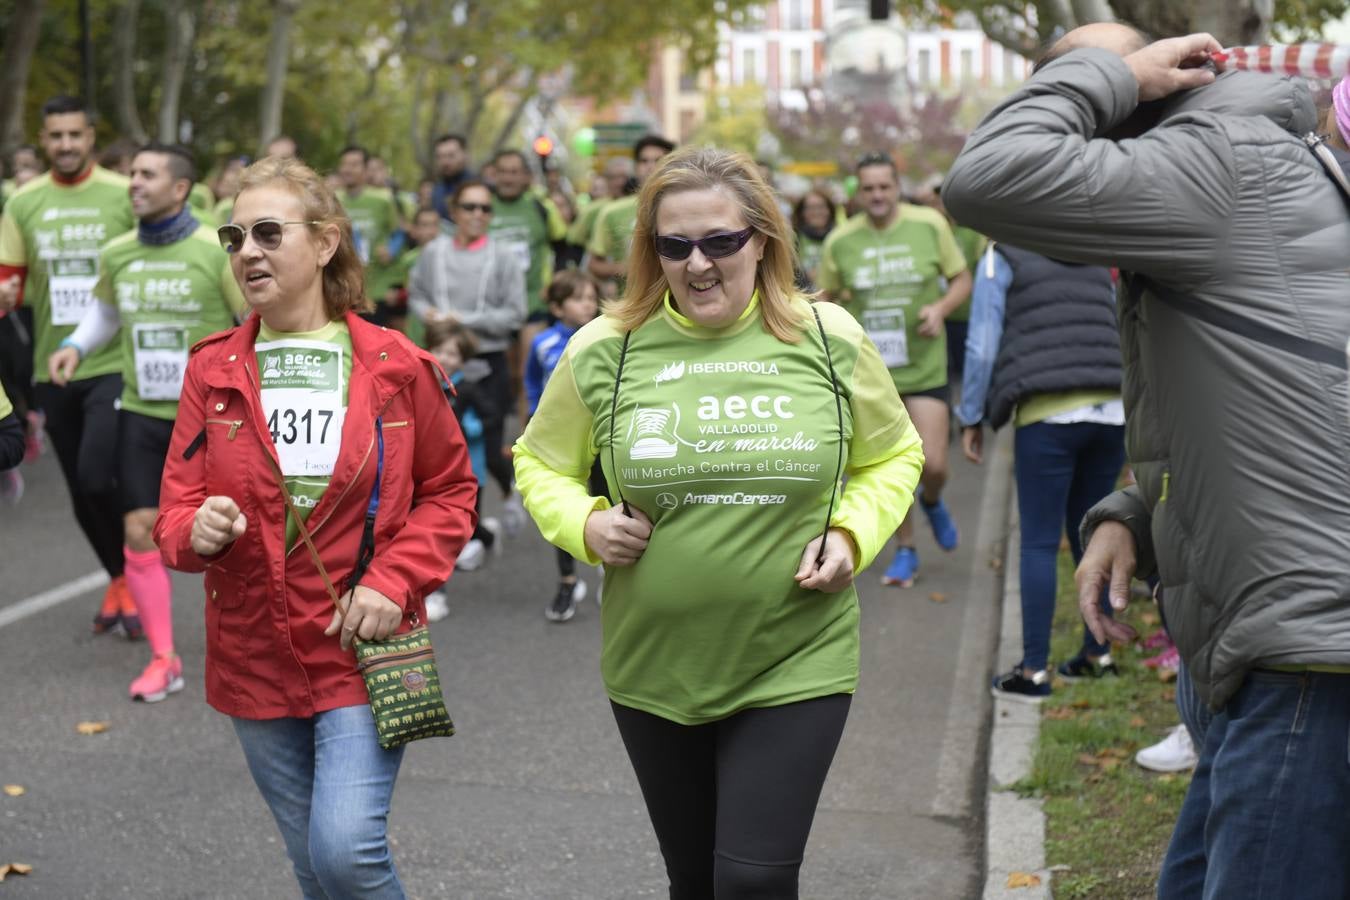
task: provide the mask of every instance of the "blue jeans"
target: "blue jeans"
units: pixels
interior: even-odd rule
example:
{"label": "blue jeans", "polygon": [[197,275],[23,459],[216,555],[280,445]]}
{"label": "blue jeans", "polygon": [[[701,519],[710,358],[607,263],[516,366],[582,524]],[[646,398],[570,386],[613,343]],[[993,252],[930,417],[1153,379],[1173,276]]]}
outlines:
{"label": "blue jeans", "polygon": [[328,710],[309,718],[286,718],[266,720],[232,719],[251,773],[280,830],[305,900],[401,900],[405,895],[394,868],[387,841],[387,817],[403,750],[385,751],[379,746],[373,717],[367,705]]}
{"label": "blue jeans", "polygon": [[1286,673],[1255,669],[1211,723],[1160,874],[1158,893],[1159,900],[1229,900],[1233,898],[1260,900],[1340,900],[1350,893],[1350,674]]}
{"label": "blue jeans", "polygon": [[[1023,669],[1034,672],[1047,668],[1057,589],[1057,559],[1062,535],[1066,530],[1075,564],[1083,557],[1078,528],[1089,509],[1113,490],[1124,463],[1124,427],[1091,423],[1055,424],[1040,422],[1015,429],[1015,471],[1021,532],[1020,581],[1023,628]],[[1109,645],[1099,645],[1084,628],[1083,651],[1095,657],[1109,651]],[[1102,598],[1103,610],[1111,612],[1105,589]]]}

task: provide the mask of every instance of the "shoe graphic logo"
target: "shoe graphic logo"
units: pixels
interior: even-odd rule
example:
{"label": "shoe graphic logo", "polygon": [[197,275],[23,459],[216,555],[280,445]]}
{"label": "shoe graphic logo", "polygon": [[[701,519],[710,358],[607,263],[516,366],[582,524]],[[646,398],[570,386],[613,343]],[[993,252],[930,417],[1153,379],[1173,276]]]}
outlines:
{"label": "shoe graphic logo", "polygon": [[668,364],[658,373],[654,377],[654,382],[658,385],[680,379],[685,374],[686,368],[686,363],[682,360],[677,362]]}
{"label": "shoe graphic logo", "polygon": [[262,377],[266,379],[281,378],[282,374],[280,363],[280,356],[277,354],[268,354],[264,360],[264,365]]}
{"label": "shoe graphic logo", "polygon": [[636,407],[629,431],[630,446],[629,457],[635,460],[673,458],[679,450],[675,430],[679,423],[680,416],[678,406],[673,404],[669,407]]}

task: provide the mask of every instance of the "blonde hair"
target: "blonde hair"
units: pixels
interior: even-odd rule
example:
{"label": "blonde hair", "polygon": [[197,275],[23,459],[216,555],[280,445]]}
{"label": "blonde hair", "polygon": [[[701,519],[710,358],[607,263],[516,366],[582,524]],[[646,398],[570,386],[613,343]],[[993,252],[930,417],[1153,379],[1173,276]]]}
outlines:
{"label": "blonde hair", "polygon": [[303,219],[319,224],[306,226],[312,230],[329,225],[337,225],[340,231],[339,244],[334,254],[324,267],[322,275],[325,313],[330,320],[337,320],[349,311],[362,312],[370,309],[364,286],[364,268],[355,248],[350,220],[333,192],[311,168],[294,158],[266,157],[247,167],[240,176],[237,196],[249,189],[266,186],[279,186],[299,199],[304,209]]}
{"label": "blonde hair", "polygon": [[737,205],[749,226],[764,240],[764,251],[755,275],[764,329],[780,340],[791,344],[800,339],[804,319],[799,308],[794,310],[795,282],[794,278],[795,248],[793,233],[770,188],[749,155],[710,148],[684,148],[665,157],[657,171],[648,178],[639,196],[636,224],[629,257],[629,270],[625,293],[607,310],[625,330],[635,330],[659,311],[669,286],[654,246],[657,212],[663,199],[672,194],[696,190],[718,190],[729,196]]}
{"label": "blonde hair", "polygon": [[1325,112],[1318,131],[1328,136],[1328,141],[1332,146],[1342,150],[1350,149],[1346,136],[1341,131],[1334,106],[1330,106]]}

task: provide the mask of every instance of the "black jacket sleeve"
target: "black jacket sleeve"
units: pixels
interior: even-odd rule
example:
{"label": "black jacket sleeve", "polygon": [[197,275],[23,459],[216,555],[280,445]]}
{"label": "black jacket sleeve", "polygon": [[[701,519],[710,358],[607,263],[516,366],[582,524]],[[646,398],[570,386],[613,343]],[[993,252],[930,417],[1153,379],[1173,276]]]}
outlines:
{"label": "black jacket sleeve", "polygon": [[25,450],[25,434],[24,427],[21,421],[13,412],[0,420],[0,472],[13,468],[22,462]]}

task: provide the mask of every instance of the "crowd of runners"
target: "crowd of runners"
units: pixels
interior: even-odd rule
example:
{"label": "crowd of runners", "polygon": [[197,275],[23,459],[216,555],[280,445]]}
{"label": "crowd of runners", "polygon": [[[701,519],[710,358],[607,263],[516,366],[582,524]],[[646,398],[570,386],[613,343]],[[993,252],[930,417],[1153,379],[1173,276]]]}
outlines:
{"label": "crowd of runners", "polygon": [[[539,573],[544,616],[565,624],[588,593],[577,566],[604,565],[605,681],[679,897],[795,896],[797,865],[857,678],[857,605],[852,576],[876,557],[882,584],[907,590],[962,534],[944,499],[953,436],[969,461],[983,461],[984,428],[1013,423],[1020,526],[1024,658],[991,684],[995,697],[1040,703],[1059,679],[1118,677],[1110,641],[1136,638],[1111,620],[1135,566],[1178,612],[1144,643],[1160,651],[1148,664],[1180,671],[1183,724],[1138,762],[1167,772],[1201,765],[1204,792],[1234,790],[1209,776],[1217,749],[1241,735],[1227,704],[1240,669],[1171,595],[1201,589],[1168,573],[1177,549],[1152,544],[1195,490],[1146,454],[1126,468],[1126,413],[1161,401],[1130,378],[1150,337],[1136,305],[1143,295],[1185,312],[1168,293],[1171,231],[1140,218],[1106,229],[1107,199],[1131,211],[1145,186],[1103,188],[1094,213],[1027,150],[1014,115],[995,112],[947,178],[907,184],[888,150],[857,159],[850,193],[829,182],[783,197],[766,165],[648,135],[593,176],[583,192],[521,151],[503,150],[475,168],[465,137],[446,133],[431,148],[435,174],[405,194],[367,148],[347,146],[326,176],[303,165],[295,141],[278,137],[261,160],[226,159],[205,179],[188,149],[159,143],[98,153],[90,114],[78,99],[56,96],[43,106],[38,148],[19,148],[0,197],[0,492],[21,504],[22,466],[50,448],[61,466],[79,527],[110,579],[91,628],[146,640],[150,657],[127,689],[132,700],[159,702],[183,688],[168,567],[207,572],[208,616],[244,615],[216,596],[242,584],[245,564],[265,569],[304,541],[327,582],[320,556],[340,538],[320,527],[350,514],[353,547],[367,496],[365,560],[325,635],[384,639],[406,618],[438,621],[455,602],[453,571],[504,565],[532,523],[557,547],[555,572]],[[295,662],[332,675],[331,697],[242,692],[227,638],[217,637],[207,699],[231,717],[308,896],[400,896],[382,832],[325,831],[305,845],[266,757],[278,748],[311,747],[326,719],[365,689],[328,644]],[[1108,106],[1131,84],[1146,101],[1210,83],[1212,40],[1147,46],[1135,31],[1076,32],[1037,65],[1043,83],[1082,93],[1110,121],[1081,141],[1127,140],[1158,125]],[[1048,653],[1058,554],[1065,535],[1082,577],[1082,650],[1054,667]],[[1255,659],[1261,671],[1346,678],[1341,656],[1281,647]],[[274,465],[287,506],[268,510],[249,477],[230,493],[220,466]],[[378,844],[361,874],[319,854],[318,839]],[[1158,413],[1185,425],[1210,421],[1213,411],[1185,390],[1153,385],[1178,406]],[[369,766],[384,787],[362,801],[386,812],[399,758],[375,756]],[[1340,149],[1350,128],[1350,89],[1342,85],[1324,120]],[[1178,855],[1163,882],[1173,890],[1205,869]],[[1175,843],[1193,839],[1205,816],[1189,807]],[[715,586],[740,579],[743,607],[729,608]],[[318,730],[286,736],[263,724],[281,717]],[[407,504],[407,523],[375,518],[386,505]],[[288,571],[258,598],[299,590]],[[690,565],[694,538],[719,548]],[[1155,518],[1153,536],[1138,526],[1145,500]],[[458,426],[428,434],[446,407]],[[1200,698],[1223,711],[1213,730]],[[1144,176],[1114,161],[1121,181]],[[343,889],[369,875],[380,888]]]}

